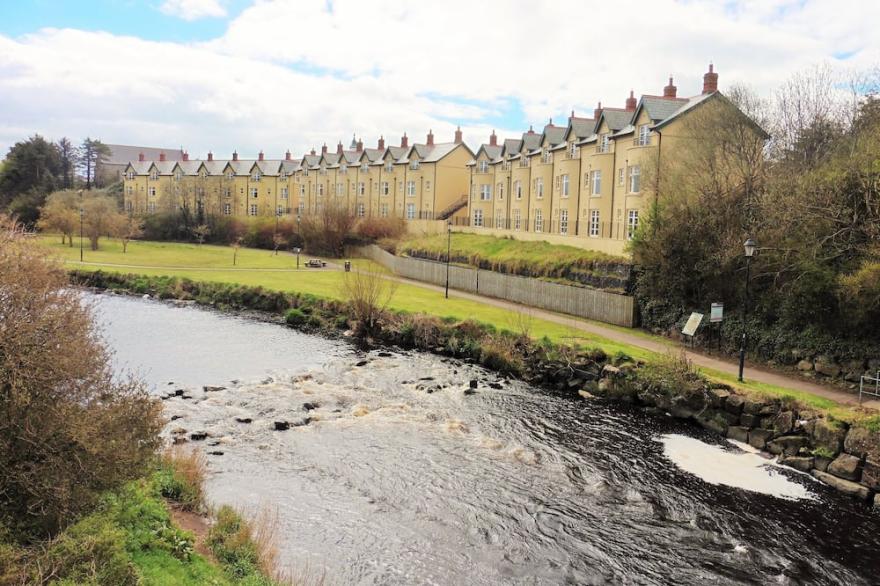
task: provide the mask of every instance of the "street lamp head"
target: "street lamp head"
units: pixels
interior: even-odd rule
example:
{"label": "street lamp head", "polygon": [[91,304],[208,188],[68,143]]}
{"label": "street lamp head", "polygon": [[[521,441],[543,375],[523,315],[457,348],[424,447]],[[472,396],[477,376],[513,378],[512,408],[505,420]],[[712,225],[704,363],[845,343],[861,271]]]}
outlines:
{"label": "street lamp head", "polygon": [[745,257],[749,258],[753,257],[758,247],[757,243],[753,239],[749,238],[744,242]]}
{"label": "street lamp head", "polygon": [[447,226],[448,231],[451,232],[453,225],[452,221],[448,221]]}

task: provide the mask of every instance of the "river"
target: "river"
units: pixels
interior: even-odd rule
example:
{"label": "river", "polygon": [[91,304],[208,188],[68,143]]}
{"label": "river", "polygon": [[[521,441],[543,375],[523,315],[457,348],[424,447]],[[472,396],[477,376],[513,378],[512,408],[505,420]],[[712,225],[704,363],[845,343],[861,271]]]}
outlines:
{"label": "river", "polygon": [[[782,469],[695,426],[633,408],[547,392],[464,363],[427,354],[398,352],[360,353],[346,342],[329,340],[251,319],[154,301],[107,295],[90,296],[118,371],[134,371],[160,396],[182,388],[190,398],[174,397],[163,401],[171,421],[166,434],[177,428],[209,433],[207,440],[193,443],[210,452],[208,490],[211,501],[277,514],[282,558],[288,567],[324,572],[333,584],[876,584],[880,578],[880,515],[797,472]],[[276,420],[292,423],[290,430],[275,431]],[[466,395],[470,380],[477,380],[477,392]],[[205,393],[203,385],[225,387]]]}

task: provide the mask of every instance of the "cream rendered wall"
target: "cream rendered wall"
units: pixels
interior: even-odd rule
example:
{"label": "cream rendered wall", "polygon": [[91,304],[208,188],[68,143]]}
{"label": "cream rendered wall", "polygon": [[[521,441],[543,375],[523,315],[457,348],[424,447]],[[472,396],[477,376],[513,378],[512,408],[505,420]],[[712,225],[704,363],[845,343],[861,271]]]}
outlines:
{"label": "cream rendered wall", "polygon": [[[475,160],[476,164],[469,168],[470,176],[469,204],[470,210],[470,219],[473,224],[477,209],[482,212],[483,223],[483,227],[494,227],[494,213],[496,193],[495,192],[495,169],[493,165],[489,165],[490,160],[485,151],[481,151]],[[485,201],[481,199],[481,190],[483,185],[488,185],[490,189],[490,199]],[[480,172],[480,164],[484,162],[487,166],[487,172]]]}
{"label": "cream rendered wall", "polygon": [[[554,231],[551,220],[551,198],[553,186],[553,165],[552,161],[548,163],[542,162],[542,155],[540,153],[529,156],[529,162],[531,169],[531,184],[529,204],[529,231],[538,232],[537,215],[537,210],[541,211],[542,224],[540,228],[540,233],[550,233]],[[539,194],[538,184],[539,180],[543,181],[543,195]]]}
{"label": "cream rendered wall", "polygon": [[[521,223],[520,231],[530,232],[532,229],[532,211],[530,206],[532,185],[531,178],[532,169],[529,165],[523,166],[522,160],[529,161],[528,157],[522,152],[520,157],[511,161],[511,197],[510,210],[512,230],[516,230],[515,224],[515,220],[518,210]],[[517,199],[516,189],[517,181],[521,187],[521,196]]]}
{"label": "cream rendered wall", "polygon": [[493,202],[493,208],[492,215],[495,219],[494,227],[498,227],[511,229],[512,225],[510,221],[510,207],[512,192],[510,181],[511,173],[505,164],[501,163],[494,163],[490,168],[494,177]]}
{"label": "cream rendered wall", "polygon": [[459,144],[439,161],[432,164],[435,168],[435,177],[432,181],[432,190],[435,190],[431,199],[432,212],[436,213],[445,209],[462,198],[468,196],[469,190],[469,171],[467,164],[473,155],[465,145]]}
{"label": "cream rendered wall", "polygon": [[[567,235],[572,236],[578,234],[580,228],[579,224],[578,207],[581,181],[580,174],[580,165],[581,161],[579,151],[573,159],[570,155],[569,144],[567,140],[565,148],[554,151],[553,170],[553,185],[554,193],[552,214],[555,224],[555,233],[561,233],[561,211],[565,210],[568,215],[568,226]],[[569,193],[568,197],[563,197],[563,178],[567,174],[569,182]]]}

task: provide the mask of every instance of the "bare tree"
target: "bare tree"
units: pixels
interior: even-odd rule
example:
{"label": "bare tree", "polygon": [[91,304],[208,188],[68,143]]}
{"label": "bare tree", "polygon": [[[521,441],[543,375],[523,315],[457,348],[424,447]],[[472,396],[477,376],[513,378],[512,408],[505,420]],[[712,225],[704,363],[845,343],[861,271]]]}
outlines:
{"label": "bare tree", "polygon": [[211,231],[210,227],[206,224],[200,224],[193,228],[192,232],[195,237],[197,241],[198,245],[202,245],[207,237],[210,235]]}
{"label": "bare tree", "polygon": [[342,290],[343,296],[347,301],[356,321],[355,334],[362,338],[375,334],[380,327],[381,321],[398,287],[397,281],[384,278],[381,274],[364,270],[351,271],[343,274]]}
{"label": "bare tree", "polygon": [[128,219],[119,211],[116,200],[108,196],[102,194],[86,198],[83,203],[83,219],[85,236],[89,238],[92,251],[98,249],[100,237],[111,237],[119,235]]}
{"label": "bare tree", "polygon": [[237,262],[237,255],[243,241],[243,237],[239,236],[232,242],[233,253],[234,251],[233,258],[233,266],[236,266]]}
{"label": "bare tree", "polygon": [[123,253],[127,253],[127,246],[131,240],[140,238],[143,234],[143,222],[139,219],[131,215],[130,214],[120,226],[119,235],[123,248]]}
{"label": "bare tree", "polygon": [[73,246],[73,235],[79,223],[79,197],[76,191],[66,190],[52,193],[48,197],[46,203],[40,210],[40,218],[38,222],[39,229],[46,231],[56,231],[60,233],[62,245],[66,242]]}

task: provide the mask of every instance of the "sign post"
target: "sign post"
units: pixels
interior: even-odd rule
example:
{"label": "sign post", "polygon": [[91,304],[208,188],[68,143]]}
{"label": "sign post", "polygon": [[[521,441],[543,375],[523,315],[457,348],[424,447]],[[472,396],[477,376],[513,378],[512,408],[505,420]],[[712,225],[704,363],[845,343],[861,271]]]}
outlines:
{"label": "sign post", "polygon": [[722,333],[723,311],[724,307],[723,303],[717,302],[711,304],[710,317],[710,323],[718,323],[718,328],[717,332],[718,340],[718,350],[721,351],[722,341]]}
{"label": "sign post", "polygon": [[693,345],[693,338],[704,317],[702,313],[693,312],[690,316],[688,320],[682,330],[682,334],[691,337],[691,345]]}

